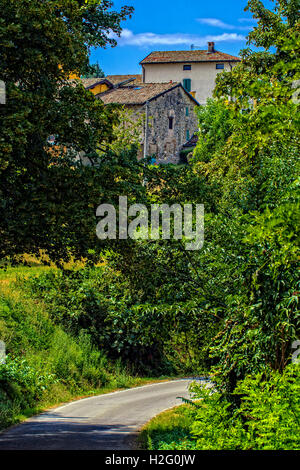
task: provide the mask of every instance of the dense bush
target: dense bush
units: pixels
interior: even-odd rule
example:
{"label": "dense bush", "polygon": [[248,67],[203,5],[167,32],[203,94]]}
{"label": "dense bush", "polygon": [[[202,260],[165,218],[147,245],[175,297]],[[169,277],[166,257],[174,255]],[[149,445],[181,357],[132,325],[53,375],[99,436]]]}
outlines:
{"label": "dense bush", "polygon": [[[295,364],[287,366],[283,373],[273,372],[248,376],[238,384],[233,393],[239,399],[239,407],[226,399],[223,394],[209,387],[201,385],[195,383],[191,388],[193,397],[202,400],[190,409],[190,405],[184,410],[175,411],[167,426],[163,415],[156,418],[147,427],[148,439],[146,446],[151,449],[172,450],[190,449],[199,450],[289,450],[300,448],[300,435],[299,428],[300,406],[299,396],[300,388],[300,366]],[[176,418],[177,414],[181,416],[176,426]]]}
{"label": "dense bush", "polygon": [[195,397],[204,399],[200,406],[192,427],[192,433],[196,441],[196,449],[239,449],[246,450],[251,449],[260,450],[299,449],[300,445],[299,421],[300,411],[299,393],[300,389],[300,370],[299,365],[289,365],[283,373],[273,372],[267,375],[259,374],[247,377],[239,383],[234,392],[240,401],[240,406],[236,408],[218,393],[211,393],[207,390],[200,390],[194,387]]}
{"label": "dense bush", "polygon": [[1,402],[17,400],[20,406],[33,406],[36,401],[40,399],[45,389],[51,384],[55,382],[55,378],[54,374],[50,374],[46,371],[39,371],[28,364],[27,359],[13,359],[7,355],[6,364],[0,364],[0,384]]}
{"label": "dense bush", "polygon": [[135,290],[125,277],[107,267],[99,267],[75,271],[58,271],[27,280],[22,286],[35,296],[44,300],[51,318],[55,323],[62,326],[69,333],[76,336],[84,332],[91,338],[93,345],[105,351],[113,359],[121,358],[137,371],[143,374],[149,372],[159,374],[186,370],[193,370],[198,367],[205,367],[205,360],[201,353],[204,342],[204,336],[212,336],[215,330],[213,322],[207,329],[207,319],[205,315],[199,317],[197,301],[178,301],[175,305],[164,298],[154,304],[150,299],[144,297],[143,289]]}

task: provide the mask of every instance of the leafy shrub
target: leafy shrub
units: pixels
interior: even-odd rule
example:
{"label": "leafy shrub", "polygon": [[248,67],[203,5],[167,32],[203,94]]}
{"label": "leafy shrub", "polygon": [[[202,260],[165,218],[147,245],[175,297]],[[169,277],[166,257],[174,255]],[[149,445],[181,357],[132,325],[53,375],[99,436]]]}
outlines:
{"label": "leafy shrub", "polygon": [[69,336],[61,330],[57,329],[50,347],[49,354],[49,358],[47,361],[47,366],[54,371],[56,376],[63,382],[70,385],[75,389],[84,388],[84,385],[89,385],[96,388],[107,385],[110,379],[108,371],[110,367],[106,357],[101,351],[92,346],[89,336],[83,333],[76,339]]}
{"label": "leafy shrub", "polygon": [[31,407],[40,399],[47,388],[52,384],[56,382],[55,375],[51,374],[46,371],[37,370],[29,365],[26,359],[14,358],[7,356],[6,364],[0,364],[0,425],[6,425],[11,422],[13,416],[16,412],[26,408]]}
{"label": "leafy shrub", "polygon": [[24,401],[31,405],[36,400],[40,398],[44,390],[51,384],[55,382],[55,375],[36,370],[30,366],[26,360],[17,358],[13,359],[8,356],[5,364],[0,364],[0,386],[9,399],[17,397],[20,402]]}
{"label": "leafy shrub", "polygon": [[103,350],[114,360],[120,358],[140,373],[172,374],[176,370],[194,370],[199,364],[199,359],[203,359],[199,352],[199,344],[202,348],[204,340],[200,341],[201,334],[208,335],[214,328],[214,323],[208,327],[205,314],[200,317],[197,302],[181,301],[176,303],[164,301],[156,302],[141,298],[144,294],[134,288],[124,276],[108,268],[88,268],[77,271],[58,271],[27,280],[21,285],[37,298],[42,297],[52,320],[63,327],[65,331],[76,337],[83,332],[90,337],[94,346]]}
{"label": "leafy shrub", "polygon": [[236,407],[219,393],[212,393],[208,388],[201,388],[197,385],[193,387],[194,396],[203,400],[199,408],[191,429],[192,435],[197,441],[196,448],[201,450],[222,449],[261,450],[300,449],[300,434],[299,430],[300,408],[299,394],[300,390],[300,365],[288,365],[282,374],[278,372],[272,372],[266,377],[262,373],[252,376],[248,376],[238,384],[234,392],[240,401],[240,406]]}
{"label": "leafy shrub", "polygon": [[254,449],[276,450],[279,449],[300,449],[300,429],[299,425],[300,415],[300,366],[296,364],[287,366],[281,375],[279,372],[273,372],[270,377],[265,377],[261,374],[247,377],[244,381],[240,382],[236,388],[235,393],[241,398],[241,405],[238,413],[242,418],[244,427],[247,429],[247,439],[252,445]]}

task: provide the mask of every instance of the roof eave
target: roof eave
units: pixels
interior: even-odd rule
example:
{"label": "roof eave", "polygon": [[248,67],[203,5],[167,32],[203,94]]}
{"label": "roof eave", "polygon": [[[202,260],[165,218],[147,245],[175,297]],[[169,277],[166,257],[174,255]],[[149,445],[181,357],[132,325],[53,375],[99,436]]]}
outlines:
{"label": "roof eave", "polygon": [[106,84],[112,88],[115,86],[108,80],[106,79],[102,79],[98,81],[87,87],[84,88],[87,90],[89,90],[95,88],[97,85],[102,84]]}
{"label": "roof eave", "polygon": [[156,99],[161,96],[170,91],[176,89],[174,88],[180,87],[195,103],[195,104],[199,106],[201,104],[183,87],[181,83],[177,83],[177,84],[170,88],[166,90],[165,90],[157,95],[148,100],[146,100],[143,104],[144,106],[147,102],[147,101],[149,102],[155,99]]}
{"label": "roof eave", "polygon": [[140,65],[152,64],[156,64],[177,63],[201,63],[224,62],[241,62],[241,59],[237,58],[238,59],[220,59],[200,60],[188,60],[182,61],[184,60],[176,61],[166,61],[160,62],[156,61],[146,62],[140,62]]}
{"label": "roof eave", "polygon": [[[188,95],[191,100],[195,102],[195,103],[198,107],[200,104],[189,92],[185,90],[181,83],[175,83],[174,86],[167,89],[150,98],[147,100],[141,102],[123,103],[114,103],[127,106],[125,105],[143,106],[148,102],[150,102],[171,91],[179,87]],[[104,96],[109,94],[113,92],[113,90],[108,90],[107,92],[101,93],[96,95],[96,98],[101,100],[101,96]],[[113,102],[111,103],[106,103],[109,104],[113,104]]]}

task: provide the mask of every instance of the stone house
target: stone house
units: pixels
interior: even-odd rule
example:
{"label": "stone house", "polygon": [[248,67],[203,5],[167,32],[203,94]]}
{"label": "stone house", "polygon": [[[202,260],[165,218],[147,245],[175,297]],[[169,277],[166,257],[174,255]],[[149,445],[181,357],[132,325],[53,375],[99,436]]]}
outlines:
{"label": "stone house", "polygon": [[159,83],[168,82],[171,80],[182,83],[183,87],[194,96],[201,105],[205,104],[208,98],[212,96],[213,91],[217,74],[223,71],[229,71],[240,62],[240,58],[215,50],[215,43],[209,41],[207,50],[163,51],[156,51],[151,53],[144,59],[140,63],[142,67],[143,83]]}
{"label": "stone house", "polygon": [[82,80],[84,86],[94,94],[96,98],[102,100],[104,104],[114,103],[119,104],[132,111],[133,118],[137,120],[142,116],[146,116],[140,139],[141,149],[138,157],[154,155],[157,163],[178,163],[186,160],[186,156],[193,148],[197,139],[198,124],[194,109],[199,104],[204,105],[208,98],[212,96],[217,74],[225,70],[229,71],[240,62],[240,58],[215,50],[214,42],[208,42],[208,50],[162,51],[153,52],[140,62],[142,69],[142,74],[130,75],[109,75],[103,79],[95,78]]}
{"label": "stone house", "polygon": [[157,163],[180,163],[180,154],[184,144],[187,142],[197,129],[197,119],[193,109],[199,104],[194,97],[184,89],[181,83],[175,83],[171,81],[168,83],[136,83],[133,80],[133,86],[131,82],[118,84],[103,93],[97,94],[96,98],[101,100],[105,104],[119,104],[132,111],[138,117],[144,114],[145,120],[141,137],[141,148],[139,157],[154,155]]}

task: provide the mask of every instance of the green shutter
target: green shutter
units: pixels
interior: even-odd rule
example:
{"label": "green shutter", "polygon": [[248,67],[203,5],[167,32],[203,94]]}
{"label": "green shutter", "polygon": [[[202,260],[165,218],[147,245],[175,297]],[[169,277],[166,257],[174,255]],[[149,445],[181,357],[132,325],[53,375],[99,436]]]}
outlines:
{"label": "green shutter", "polygon": [[186,107],[186,116],[189,116],[189,109],[190,108]]}
{"label": "green shutter", "polygon": [[186,132],[186,140],[188,141],[190,138],[190,132],[188,129]]}
{"label": "green shutter", "polygon": [[189,79],[183,79],[183,87],[184,87],[186,91],[190,92],[191,90],[191,79],[187,78]]}

